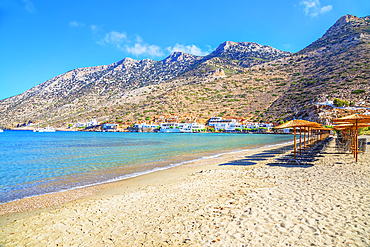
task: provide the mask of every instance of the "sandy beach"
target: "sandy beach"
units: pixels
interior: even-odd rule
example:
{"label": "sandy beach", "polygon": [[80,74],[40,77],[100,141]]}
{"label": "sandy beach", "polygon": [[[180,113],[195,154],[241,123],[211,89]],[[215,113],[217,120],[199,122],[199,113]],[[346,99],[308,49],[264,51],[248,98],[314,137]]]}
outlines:
{"label": "sandy beach", "polygon": [[[198,161],[182,166],[98,187],[28,199],[0,206],[1,217],[0,246],[195,246],[370,246],[370,151],[360,154],[358,164],[350,154],[340,154],[335,149],[335,144],[333,140],[312,165],[305,166],[272,164],[279,151],[287,146],[264,148],[225,155],[221,157]],[[9,214],[17,211],[26,211],[22,213]]]}

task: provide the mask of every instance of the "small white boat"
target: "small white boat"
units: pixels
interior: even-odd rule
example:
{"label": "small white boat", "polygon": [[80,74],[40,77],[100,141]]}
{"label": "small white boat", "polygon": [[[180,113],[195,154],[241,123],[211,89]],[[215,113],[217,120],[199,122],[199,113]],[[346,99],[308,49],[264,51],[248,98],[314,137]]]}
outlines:
{"label": "small white boat", "polygon": [[55,129],[52,127],[48,127],[50,126],[46,127],[43,129],[43,132],[55,132]]}
{"label": "small white boat", "polygon": [[3,132],[2,128],[1,130],[0,128],[0,133]]}
{"label": "small white boat", "polygon": [[48,127],[50,126],[43,128],[38,128],[33,130],[33,132],[55,132],[55,129],[52,127]]}

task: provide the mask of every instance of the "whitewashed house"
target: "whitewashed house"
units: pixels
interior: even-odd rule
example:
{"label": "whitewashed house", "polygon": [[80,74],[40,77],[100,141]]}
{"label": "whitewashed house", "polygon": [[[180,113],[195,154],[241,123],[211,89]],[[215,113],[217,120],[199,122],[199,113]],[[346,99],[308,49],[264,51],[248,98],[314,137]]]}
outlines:
{"label": "whitewashed house", "polygon": [[93,127],[99,125],[99,124],[96,119],[94,119],[90,120],[92,121],[86,122],[85,126],[87,127],[85,128]]}
{"label": "whitewashed house", "polygon": [[226,130],[231,131],[236,129],[234,128],[242,128],[242,127],[239,122],[238,123],[236,119],[224,119],[221,117],[213,117],[209,119],[208,125],[216,130]]}

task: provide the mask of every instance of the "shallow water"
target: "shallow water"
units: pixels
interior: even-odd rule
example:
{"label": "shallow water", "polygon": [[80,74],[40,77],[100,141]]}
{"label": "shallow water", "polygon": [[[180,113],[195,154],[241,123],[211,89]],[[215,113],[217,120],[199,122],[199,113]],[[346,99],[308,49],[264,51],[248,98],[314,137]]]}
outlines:
{"label": "shallow water", "polygon": [[291,135],[239,134],[216,134],[134,133],[69,132],[37,133],[29,131],[4,131],[0,136],[0,203],[7,202],[27,197],[112,181],[123,179],[182,164],[188,161],[234,150],[248,149],[268,145],[272,145],[293,140]]}

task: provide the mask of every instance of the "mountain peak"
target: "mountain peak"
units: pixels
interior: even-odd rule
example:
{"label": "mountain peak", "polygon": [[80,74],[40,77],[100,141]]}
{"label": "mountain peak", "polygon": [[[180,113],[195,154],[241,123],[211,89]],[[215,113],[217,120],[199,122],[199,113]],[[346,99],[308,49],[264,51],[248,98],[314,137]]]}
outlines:
{"label": "mountain peak", "polygon": [[215,49],[216,50],[211,53],[214,54],[218,54],[225,51],[226,50],[230,47],[232,43],[236,43],[231,41],[227,41],[222,43]]}
{"label": "mountain peak", "polygon": [[186,60],[190,58],[191,59],[193,59],[197,57],[197,56],[189,54],[180,51],[176,51],[163,60],[165,63],[168,62],[176,62]]}
{"label": "mountain peak", "polygon": [[138,60],[133,59],[129,57],[124,58],[122,61],[125,62],[138,62]]}
{"label": "mountain peak", "polygon": [[328,29],[328,31],[335,29],[342,28],[348,23],[361,23],[366,21],[370,19],[370,16],[364,17],[361,18],[356,16],[347,14],[347,15],[340,17],[333,26]]}
{"label": "mountain peak", "polygon": [[337,20],[337,22],[333,25],[339,25],[347,23],[352,21],[356,21],[360,20],[360,18],[356,16],[348,14],[344,16],[343,16]]}
{"label": "mountain peak", "polygon": [[359,17],[352,15],[345,15],[338,19],[336,23],[330,27],[322,37],[307,47],[300,52],[312,51],[310,50],[321,49],[329,46],[331,47],[335,46],[342,47],[346,47],[356,44],[362,39],[370,40],[369,34],[370,24],[370,16],[363,17]]}
{"label": "mountain peak", "polygon": [[282,57],[290,55],[291,53],[278,50],[270,46],[263,45],[253,42],[240,42],[226,41],[218,46],[212,53],[206,57],[222,57],[234,60],[242,61],[241,66],[246,67],[256,64],[281,58]]}

